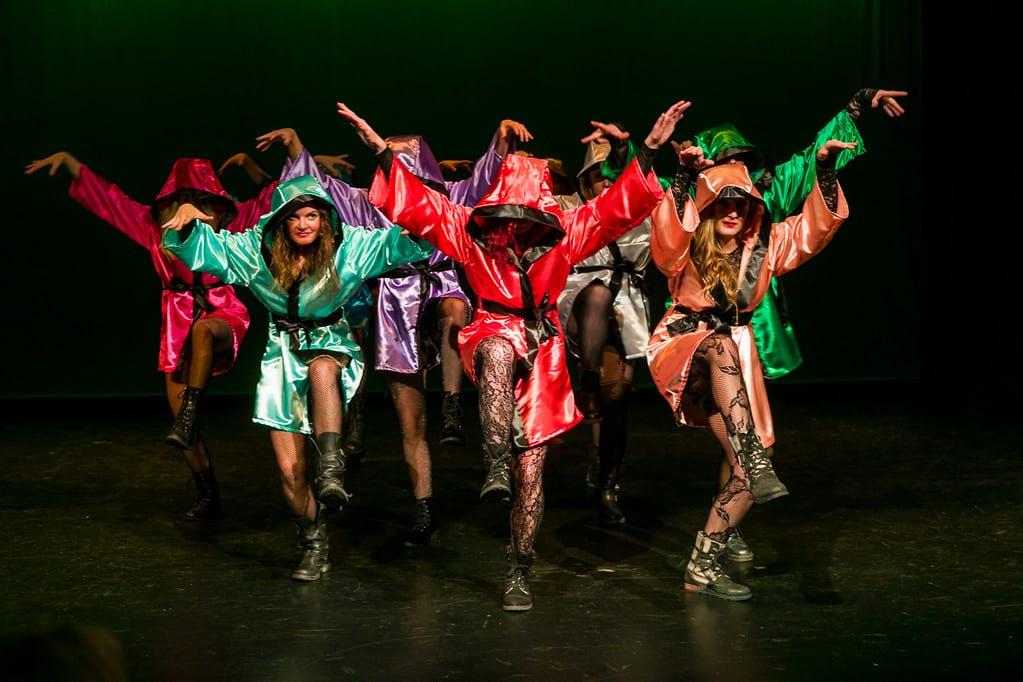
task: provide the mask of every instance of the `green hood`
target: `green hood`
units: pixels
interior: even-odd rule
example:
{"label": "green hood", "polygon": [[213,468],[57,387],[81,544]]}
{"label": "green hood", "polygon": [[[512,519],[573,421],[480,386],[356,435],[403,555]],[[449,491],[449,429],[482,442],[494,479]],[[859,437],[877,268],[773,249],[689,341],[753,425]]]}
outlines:
{"label": "green hood", "polygon": [[260,218],[255,228],[262,230],[262,237],[264,244],[271,245],[274,234],[288,215],[304,205],[312,203],[328,211],[332,231],[336,236],[339,232],[340,224],[336,208],[329,196],[314,177],[306,175],[279,184],[271,195],[271,211]]}
{"label": "green hood", "polygon": [[764,161],[763,155],[732,125],[727,123],[703,131],[695,136],[694,143],[703,149],[705,158],[718,162],[740,154],[747,154],[750,156],[745,159],[747,167],[751,173],[755,173],[763,169]]}

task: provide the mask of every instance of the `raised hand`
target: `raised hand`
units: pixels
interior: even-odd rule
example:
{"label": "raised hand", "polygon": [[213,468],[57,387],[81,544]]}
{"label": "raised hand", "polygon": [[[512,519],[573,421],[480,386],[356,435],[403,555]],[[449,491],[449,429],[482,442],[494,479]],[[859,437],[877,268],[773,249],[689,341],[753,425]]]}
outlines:
{"label": "raised hand", "polygon": [[342,102],[337,102],[337,113],[353,127],[360,138],[375,154],[382,152],[387,146],[384,140],[368,123]]}
{"label": "raised hand", "polygon": [[177,209],[174,215],[167,222],[162,225],[162,229],[166,230],[169,229],[179,231],[186,225],[197,219],[202,220],[210,224],[214,223],[216,219],[212,216],[206,214],[190,203],[182,203]]}
{"label": "raised hand", "polygon": [[626,141],[629,137],[629,133],[623,130],[616,124],[610,124],[592,120],[589,123],[594,127],[594,131],[580,140],[584,145],[594,141],[603,142],[610,142],[612,139],[620,141]]}
{"label": "raised hand", "polygon": [[509,119],[505,119],[500,122],[498,129],[498,135],[501,140],[506,140],[511,136],[517,138],[519,142],[525,143],[531,141],[534,137],[522,123]]}
{"label": "raised hand", "polygon": [[[473,165],[473,161],[469,160],[444,160],[439,162],[439,165],[442,170],[452,174],[456,174],[462,172],[471,172]],[[516,152],[518,155],[520,152]]]}
{"label": "raised hand", "polygon": [[681,143],[670,141],[678,157],[679,164],[688,168],[698,170],[715,165],[711,159],[705,158],[703,149],[698,145],[694,145],[690,140],[686,140]]}
{"label": "raised hand", "polygon": [[880,106],[889,118],[899,117],[906,112],[902,106],[895,98],[909,96],[907,91],[884,90],[878,89],[871,101],[871,107],[875,109]]}
{"label": "raised hand", "polygon": [[830,160],[840,152],[844,150],[853,149],[857,146],[857,143],[851,142],[847,142],[831,139],[824,143],[816,152],[816,156],[817,160],[822,162]]}
{"label": "raised hand", "polygon": [[291,128],[275,129],[256,138],[257,143],[256,147],[258,151],[265,152],[275,143],[280,142],[287,148],[289,156],[294,159],[302,150],[302,144],[295,130]]}
{"label": "raised hand", "polygon": [[81,163],[73,156],[69,152],[62,151],[40,160],[36,160],[26,165],[25,174],[30,175],[35,173],[44,167],[49,167],[48,176],[54,176],[61,167],[65,167],[72,176],[77,178],[80,172]]}
{"label": "raised hand", "polygon": [[349,154],[342,154],[340,155],[314,155],[314,161],[326,170],[328,174],[336,178],[340,178],[340,174],[337,170],[338,165],[348,173],[352,173],[356,166],[348,160]]}
{"label": "raised hand", "polygon": [[658,117],[644,141],[644,144],[651,149],[657,149],[670,138],[674,131],[676,125],[682,118],[686,110],[691,107],[692,102],[683,100],[674,104],[667,110]]}

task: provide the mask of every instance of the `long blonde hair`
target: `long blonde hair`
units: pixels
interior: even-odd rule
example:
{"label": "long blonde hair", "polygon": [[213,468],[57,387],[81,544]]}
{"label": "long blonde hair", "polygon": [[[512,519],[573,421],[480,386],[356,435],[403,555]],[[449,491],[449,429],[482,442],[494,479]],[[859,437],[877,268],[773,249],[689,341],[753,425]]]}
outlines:
{"label": "long blonde hair", "polygon": [[715,229],[715,220],[712,216],[701,220],[693,238],[692,259],[700,278],[702,286],[702,292],[713,298],[716,290],[720,287],[731,307],[736,305],[739,291],[738,274],[720,245]]}
{"label": "long blonde hair", "polygon": [[[317,208],[321,222],[321,228],[316,241],[308,249],[300,250],[287,234],[286,217],[276,225],[270,248],[270,270],[276,282],[287,292],[296,280],[303,276],[309,279],[315,278],[325,271],[328,277],[329,286],[333,288],[341,288],[334,265],[334,243],[329,211]],[[296,273],[295,264],[303,255],[305,258],[301,270]]]}

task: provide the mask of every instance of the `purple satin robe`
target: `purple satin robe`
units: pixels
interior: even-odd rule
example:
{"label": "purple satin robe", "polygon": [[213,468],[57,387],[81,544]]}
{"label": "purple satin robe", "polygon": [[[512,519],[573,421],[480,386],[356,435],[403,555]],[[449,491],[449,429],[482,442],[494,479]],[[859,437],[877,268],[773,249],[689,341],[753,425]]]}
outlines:
{"label": "purple satin robe", "polygon": [[[424,311],[444,298],[458,298],[471,307],[468,297],[461,287],[454,262],[438,250],[429,259],[403,267],[380,279],[376,319],[376,370],[412,374],[435,366],[439,360],[439,353],[432,340],[433,334],[421,324]],[[472,207],[482,198],[495,178],[503,157],[497,153],[497,137],[495,133],[486,152],[474,165],[471,176],[461,181],[444,181],[439,165],[425,141],[419,135],[388,138],[396,159],[432,186],[442,188],[454,203]],[[367,190],[356,188],[323,172],[306,149],[300,155],[286,164],[281,176],[281,182],[303,175],[311,175],[318,179],[337,206],[340,218],[346,223],[372,229],[388,228],[394,224],[369,202]]]}

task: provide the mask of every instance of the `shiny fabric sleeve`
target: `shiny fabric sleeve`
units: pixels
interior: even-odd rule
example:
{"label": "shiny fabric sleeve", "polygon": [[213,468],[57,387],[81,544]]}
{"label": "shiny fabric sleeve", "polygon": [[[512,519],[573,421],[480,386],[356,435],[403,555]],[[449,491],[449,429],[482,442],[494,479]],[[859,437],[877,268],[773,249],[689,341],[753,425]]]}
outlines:
{"label": "shiny fabric sleeve", "polygon": [[569,257],[573,264],[586,259],[608,243],[617,239],[635,227],[649,216],[664,194],[655,175],[651,172],[644,174],[638,161],[633,160],[616,182],[595,198],[582,206],[565,212],[563,222],[568,243]]}
{"label": "shiny fabric sleeve", "polygon": [[78,176],[73,179],[69,192],[71,197],[89,211],[114,227],[138,244],[148,249],[155,245],[159,238],[159,231],[151,214],[150,208],[133,200],[116,185],[100,177],[83,163]]}
{"label": "shiny fabric sleeve", "polygon": [[471,208],[453,203],[441,193],[427,187],[400,163],[391,163],[389,172],[377,171],[369,195],[370,200],[391,221],[402,226],[411,233],[433,244],[442,252],[457,261],[464,262],[470,253],[471,240],[466,231],[466,226],[471,214]]}
{"label": "shiny fabric sleeve", "polygon": [[273,193],[279,183],[278,181],[272,181],[261,187],[257,195],[248,200],[236,203],[238,214],[225,229],[230,232],[242,232],[252,228],[263,214],[269,212]]}
{"label": "shiny fabric sleeve", "polygon": [[282,170],[280,180],[283,182],[307,175],[315,178],[331,198],[342,222],[367,228],[389,228],[394,224],[370,202],[366,191],[352,186],[346,182],[323,172],[305,147],[295,159],[289,159]]}
{"label": "shiny fabric sleeve", "polygon": [[[501,165],[503,158],[497,151],[497,133],[495,133],[486,152],[475,163],[470,177],[462,180],[445,182],[451,202],[466,206],[475,206],[490,187]],[[508,153],[512,153],[515,145],[509,141]]]}
{"label": "shiny fabric sleeve", "polygon": [[672,192],[667,192],[652,214],[651,245],[651,257],[658,269],[668,277],[678,276],[689,262],[692,237],[699,224],[699,216],[692,199],[685,190],[678,194],[684,198],[681,211],[677,206]]}
{"label": "shiny fabric sleeve", "polygon": [[857,147],[850,150],[843,150],[837,157],[835,165],[836,170],[840,169],[855,158],[866,152],[863,141],[855,122],[844,108],[818,132],[813,144],[794,155],[787,161],[773,168],[773,179],[770,186],[762,194],[773,222],[779,222],[793,213],[810,193],[816,180],[815,165],[815,152],[826,142],[831,139],[857,143]]}
{"label": "shiny fabric sleeve", "polygon": [[836,181],[832,187],[836,194],[836,205],[833,211],[828,208],[828,203],[817,182],[804,202],[802,212],[772,226],[769,249],[767,258],[775,276],[782,275],[796,268],[821,251],[830,241],[839,227],[849,215],[848,206],[840,185]]}
{"label": "shiny fabric sleeve", "polygon": [[182,234],[174,230],[166,230],[163,235],[162,246],[186,265],[191,270],[209,273],[226,283],[248,285],[264,266],[260,248],[262,229],[253,229],[238,233],[218,232],[204,222],[196,221],[187,236],[182,240]]}
{"label": "shiny fabric sleeve", "polygon": [[342,224],[344,234],[341,248],[336,257],[338,268],[346,267],[354,271],[364,279],[376,277],[397,267],[427,258],[433,253],[433,248],[427,244],[403,234],[401,227],[394,227],[384,230],[369,230]]}

